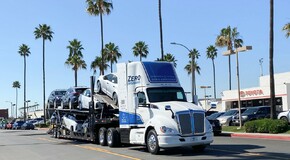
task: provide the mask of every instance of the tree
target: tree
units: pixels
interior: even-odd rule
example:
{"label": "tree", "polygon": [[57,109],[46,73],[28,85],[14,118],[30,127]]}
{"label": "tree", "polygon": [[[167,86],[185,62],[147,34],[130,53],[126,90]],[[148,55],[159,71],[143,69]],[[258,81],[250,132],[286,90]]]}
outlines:
{"label": "tree", "polygon": [[21,86],[19,81],[14,81],[12,85],[12,87],[16,89],[16,97],[15,110],[15,116],[17,119],[17,113],[18,99],[18,90]]}
{"label": "tree", "polygon": [[217,48],[216,50],[215,46],[211,45],[208,47],[207,48],[206,54],[207,58],[212,60],[213,70],[214,86],[214,99],[216,99],[216,87],[215,72],[215,65],[214,60],[217,56]]}
{"label": "tree", "polygon": [[286,23],[288,24],[285,24],[282,30],[286,32],[286,36],[285,34],[286,38],[289,38],[290,34],[290,23]]}
{"label": "tree", "polygon": [[175,55],[173,55],[169,53],[167,53],[166,55],[165,53],[163,60],[158,58],[157,57],[157,61],[163,61],[172,62],[175,68],[177,65],[176,61],[177,61],[174,56]]}
{"label": "tree", "polygon": [[115,45],[116,44],[109,42],[111,43],[106,44],[105,47],[104,52],[104,56],[106,57],[105,59],[110,62],[111,72],[112,74],[113,70],[113,63],[117,63],[117,59],[118,59],[122,56],[119,50],[119,47]]}
{"label": "tree", "polygon": [[162,14],[161,9],[161,0],[158,0],[158,6],[159,18],[159,22],[160,34],[160,38],[161,52],[161,60],[165,59],[164,58],[163,42],[163,37],[162,22],[162,16],[161,12]]}
{"label": "tree", "polygon": [[68,58],[65,63],[66,64],[70,66],[72,66],[72,68],[74,71],[75,82],[75,86],[77,86],[77,73],[78,69],[86,69],[86,64],[84,60],[82,59],[83,57],[82,51],[84,48],[82,46],[81,42],[76,39],[71,40],[73,41],[69,41],[69,46],[68,44],[67,49],[69,49],[69,54]]}
{"label": "tree", "polygon": [[199,51],[197,49],[193,48],[192,50],[188,50],[190,51],[188,55],[189,57],[193,62],[193,73],[192,77],[193,81],[194,91],[193,95],[196,95],[196,80],[195,76],[196,78],[195,73],[196,72],[195,69],[196,69],[195,65],[197,65],[196,59],[198,59],[200,55]]}
{"label": "tree", "polygon": [[104,70],[106,70],[108,66],[108,64],[104,63],[106,64],[102,65],[102,58],[97,56],[93,62],[91,64],[91,69],[95,70],[94,71],[94,74],[96,74],[96,71],[98,67],[100,71],[100,75],[101,75],[101,71]]}
{"label": "tree", "polygon": [[135,57],[139,57],[138,56],[140,57],[140,61],[142,61],[142,57],[146,58],[149,52],[148,51],[148,47],[147,43],[146,45],[144,41],[140,41],[134,44],[136,45],[131,49],[133,49],[133,53]]}
{"label": "tree", "polygon": [[43,103],[44,119],[44,123],[46,123],[46,117],[45,102],[45,98],[46,100],[45,95],[45,41],[47,40],[51,41],[53,37],[52,35],[54,34],[54,33],[48,25],[44,24],[40,25],[39,23],[38,29],[36,26],[34,33],[35,39],[37,39],[42,38],[43,54]]}
{"label": "tree", "polygon": [[273,1],[275,0],[270,0],[270,24],[269,41],[269,65],[270,83],[270,95],[271,113],[271,119],[275,119],[276,117],[276,108],[275,93],[275,89],[274,72],[274,63],[273,65],[274,57],[273,59],[274,51],[273,49],[274,45],[274,30],[273,32],[274,26],[273,24],[274,20],[274,6]]}
{"label": "tree", "polygon": [[[196,61],[193,61],[193,67],[194,73],[193,71],[194,75],[193,77],[194,81],[194,93],[195,91],[194,95],[196,92],[196,85],[195,76],[195,72],[199,74],[200,76],[200,71],[201,69],[199,65],[198,65]],[[192,62],[190,59],[189,63],[183,68],[186,70],[189,76],[192,72],[191,63]]]}
{"label": "tree", "polygon": [[[87,6],[87,11],[90,15],[99,16],[100,16],[101,34],[101,52],[102,63],[104,67],[105,59],[103,53],[104,46],[103,39],[103,15],[107,14],[108,16],[111,12],[111,9],[113,9],[113,4],[107,0],[86,0]],[[104,73],[104,70],[101,70],[101,75],[105,74]]]}
{"label": "tree", "polygon": [[[238,32],[236,27],[232,29],[231,28],[229,25],[227,28],[222,28],[219,35],[217,36],[215,45],[219,47],[227,47],[227,50],[233,51],[233,47],[236,48],[241,47],[243,43],[243,40],[239,38],[239,32]],[[230,55],[228,56],[229,72],[229,90],[231,90],[231,62]]]}
{"label": "tree", "polygon": [[26,121],[26,57],[28,57],[30,53],[30,49],[26,44],[22,44],[19,48],[18,53],[21,54],[19,55],[24,57],[24,121]]}

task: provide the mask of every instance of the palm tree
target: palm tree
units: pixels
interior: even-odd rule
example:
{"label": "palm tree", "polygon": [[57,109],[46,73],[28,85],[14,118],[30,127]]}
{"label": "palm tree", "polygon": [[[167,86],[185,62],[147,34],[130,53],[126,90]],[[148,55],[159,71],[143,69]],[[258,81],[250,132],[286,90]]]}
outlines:
{"label": "palm tree", "polygon": [[[103,18],[102,18],[104,14],[110,15],[109,14],[111,13],[111,9],[113,9],[113,4],[107,0],[86,0],[87,6],[87,11],[90,15],[99,16],[100,16],[101,32],[101,52],[102,64],[106,63],[105,62],[105,60],[102,50],[103,52],[104,47],[103,42]],[[101,74],[103,75],[104,74],[104,70],[101,70]]]}
{"label": "palm tree", "polygon": [[51,41],[53,37],[52,35],[54,34],[54,33],[48,25],[44,24],[40,25],[40,23],[38,27],[39,28],[35,27],[34,36],[35,34],[35,39],[37,39],[42,38],[43,48],[43,103],[44,119],[44,123],[46,123],[46,119],[45,102],[45,98],[46,100],[45,95],[45,41],[47,40]]}
{"label": "palm tree", "polygon": [[209,45],[211,46],[207,47],[207,52],[206,50],[207,55],[206,53],[207,58],[212,60],[213,70],[214,86],[214,99],[216,99],[216,87],[215,72],[215,65],[214,60],[217,56],[217,50],[213,45]]}
{"label": "palm tree", "polygon": [[148,46],[147,43],[146,45],[144,41],[140,41],[134,44],[136,45],[131,49],[133,49],[133,53],[135,57],[141,56],[140,57],[140,61],[142,61],[142,57],[146,58],[149,52],[148,50]]}
{"label": "palm tree", "polygon": [[[236,27],[232,29],[231,28],[229,25],[227,28],[222,28],[219,35],[217,36],[215,45],[219,47],[227,47],[227,50],[233,51],[233,47],[236,48],[241,47],[243,43],[243,40],[239,38],[239,32],[238,32]],[[229,72],[229,90],[231,90],[231,62],[230,55],[228,56]]]}
{"label": "palm tree", "polygon": [[111,43],[106,44],[105,47],[104,52],[104,56],[106,57],[105,59],[110,62],[111,72],[112,74],[113,70],[113,63],[117,63],[117,59],[118,59],[122,56],[119,50],[119,47],[117,46],[114,45],[116,44],[109,42]]}
{"label": "palm tree", "polygon": [[[194,96],[196,92],[196,87],[195,76],[195,72],[199,74],[200,76],[200,71],[201,69],[199,65],[198,65],[196,61],[193,61],[193,67],[194,73],[193,71],[194,76],[191,78],[194,78],[194,93],[195,91]],[[191,63],[192,62],[191,59],[189,62],[184,68],[187,72],[189,76],[192,72]]]}
{"label": "palm tree", "polygon": [[68,58],[65,63],[66,64],[70,66],[72,66],[72,68],[74,71],[75,82],[75,86],[77,86],[77,73],[78,69],[86,69],[86,64],[84,60],[82,59],[83,57],[82,51],[84,48],[82,46],[81,42],[76,39],[71,40],[73,41],[69,41],[69,46],[68,44],[67,49],[69,49],[69,54]]}
{"label": "palm tree", "polygon": [[24,57],[24,121],[26,121],[26,57],[28,57],[30,53],[30,49],[27,45],[23,44],[19,47],[18,53],[21,54],[19,55]]}
{"label": "palm tree", "polygon": [[[191,61],[187,62],[189,63],[183,68],[187,71],[188,75],[192,74],[191,73]],[[201,69],[199,65],[195,62],[193,64],[195,72],[199,74],[200,76],[200,71]]]}
{"label": "palm tree", "polygon": [[164,58],[163,42],[163,36],[162,25],[162,21],[161,6],[161,0],[158,0],[158,4],[159,18],[160,33],[160,38],[161,52],[161,60],[165,59]]}
{"label": "palm tree", "polygon": [[101,75],[101,71],[104,70],[106,70],[108,66],[108,64],[104,63],[106,64],[102,65],[102,58],[97,56],[93,62],[91,64],[91,69],[95,70],[94,71],[94,74],[96,74],[96,70],[98,67],[100,71],[100,75]]}
{"label": "palm tree", "polygon": [[14,81],[12,85],[12,87],[16,89],[16,98],[15,109],[16,113],[15,111],[15,116],[17,119],[17,113],[18,99],[18,90],[21,86],[19,81]]}
{"label": "palm tree", "polygon": [[196,80],[195,76],[196,78],[195,74],[196,70],[195,72],[196,67],[194,67],[194,65],[197,65],[196,59],[198,59],[200,55],[199,51],[197,49],[193,48],[192,50],[188,50],[190,51],[188,55],[191,60],[193,61],[193,72],[192,79],[194,88],[194,92],[193,95],[196,95]]}
{"label": "palm tree", "polygon": [[157,57],[157,61],[163,61],[172,62],[175,68],[177,65],[176,61],[177,61],[174,56],[173,54],[167,53],[166,55],[165,53],[163,60],[158,58]]}
{"label": "palm tree", "polygon": [[273,0],[270,0],[270,25],[269,46],[269,65],[270,83],[270,93],[271,111],[271,119],[277,118],[276,117],[276,107],[275,94],[275,90],[274,73],[274,68],[273,61],[274,49],[273,51],[274,43],[274,30],[273,32],[274,27],[273,23],[274,19],[274,5]]}
{"label": "palm tree", "polygon": [[288,24],[285,24],[282,30],[286,32],[286,36],[285,34],[286,38],[289,38],[290,34],[290,23],[286,23]]}

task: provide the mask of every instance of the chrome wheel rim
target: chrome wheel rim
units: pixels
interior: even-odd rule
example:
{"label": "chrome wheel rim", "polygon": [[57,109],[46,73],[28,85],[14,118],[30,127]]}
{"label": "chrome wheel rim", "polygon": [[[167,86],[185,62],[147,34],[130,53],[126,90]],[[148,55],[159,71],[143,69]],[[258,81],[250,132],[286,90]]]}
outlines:
{"label": "chrome wheel rim", "polygon": [[157,144],[156,139],[156,138],[153,134],[151,135],[150,136],[148,140],[148,146],[150,150],[155,150],[157,145],[156,142]]}

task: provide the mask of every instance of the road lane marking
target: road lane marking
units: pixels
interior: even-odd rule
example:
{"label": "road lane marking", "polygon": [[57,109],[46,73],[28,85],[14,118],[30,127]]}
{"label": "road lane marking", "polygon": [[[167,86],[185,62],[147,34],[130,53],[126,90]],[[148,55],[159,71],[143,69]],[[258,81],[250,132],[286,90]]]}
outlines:
{"label": "road lane marking", "polygon": [[141,160],[141,159],[125,155],[109,151],[109,150],[104,149],[96,147],[86,146],[74,145],[77,147],[79,147],[85,149],[92,150],[105,153],[121,157],[133,160]]}
{"label": "road lane marking", "polygon": [[278,159],[282,159],[289,160],[289,158],[275,156],[267,155],[259,153],[248,152],[244,152],[232,151],[219,149],[209,148],[206,149],[216,151],[222,152],[226,152],[231,153],[244,155],[249,156],[257,156],[269,158]]}
{"label": "road lane marking", "polygon": [[54,142],[58,142],[58,141],[45,138],[36,138],[36,139],[45,141]]}
{"label": "road lane marking", "polygon": [[[74,146],[85,149],[92,150],[105,153],[121,157],[133,160],[141,160],[141,159],[125,155],[109,151],[109,150],[104,149],[96,147],[86,146],[76,145],[72,145]],[[60,142],[58,141],[45,138],[36,138],[36,139],[45,141],[54,142]]]}

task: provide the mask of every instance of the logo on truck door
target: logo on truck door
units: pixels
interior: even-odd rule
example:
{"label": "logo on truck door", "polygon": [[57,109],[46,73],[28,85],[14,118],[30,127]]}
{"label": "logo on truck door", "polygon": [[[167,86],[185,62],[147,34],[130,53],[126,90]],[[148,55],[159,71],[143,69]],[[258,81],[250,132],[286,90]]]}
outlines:
{"label": "logo on truck door", "polygon": [[141,75],[137,75],[139,76],[128,76],[128,80],[127,78],[128,84],[135,84],[140,83],[141,77]]}

